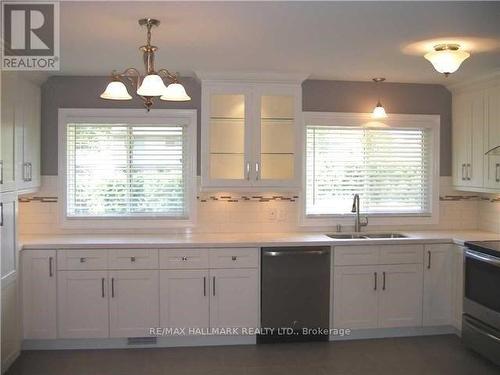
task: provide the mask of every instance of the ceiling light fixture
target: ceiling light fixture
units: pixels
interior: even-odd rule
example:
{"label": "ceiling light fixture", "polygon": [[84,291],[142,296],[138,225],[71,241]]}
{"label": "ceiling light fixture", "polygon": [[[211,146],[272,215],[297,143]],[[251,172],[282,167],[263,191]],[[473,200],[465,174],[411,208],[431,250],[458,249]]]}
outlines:
{"label": "ceiling light fixture", "polygon": [[[166,69],[155,70],[154,63],[155,53],[158,49],[158,47],[151,45],[151,30],[153,26],[158,26],[161,22],[155,19],[146,18],[139,20],[139,25],[147,27],[147,34],[146,45],[141,46],[140,49],[143,53],[144,64],[146,73],[143,77],[138,70],[134,68],[128,68],[120,73],[114,70],[111,74],[112,79],[100,97],[104,99],[117,100],[128,100],[132,99],[123,80],[125,78],[129,80],[135,89],[138,96],[142,98],[148,112],[153,104],[154,97],[158,97],[162,100],[175,101],[187,101],[191,100],[184,87],[179,81],[178,74],[172,74]],[[167,87],[163,80],[165,77],[169,83]]]}
{"label": "ceiling light fixture", "polygon": [[459,44],[439,44],[434,46],[434,50],[424,55],[424,58],[431,62],[431,63],[438,72],[443,73],[446,77],[450,74],[458,70],[463,61],[465,61],[471,54],[461,49]]}
{"label": "ceiling light fixture", "polygon": [[380,119],[387,118],[387,115],[384,108],[381,103],[380,98],[380,96],[378,88],[378,84],[386,80],[384,79],[386,78],[373,78],[373,80],[376,84],[377,85],[377,89],[378,99],[377,104],[372,113],[372,118],[376,119]]}

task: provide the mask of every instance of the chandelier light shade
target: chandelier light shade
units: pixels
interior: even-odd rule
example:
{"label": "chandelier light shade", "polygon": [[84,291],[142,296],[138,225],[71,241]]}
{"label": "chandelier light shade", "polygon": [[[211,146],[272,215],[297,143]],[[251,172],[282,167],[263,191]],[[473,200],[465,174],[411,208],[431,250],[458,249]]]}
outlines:
{"label": "chandelier light shade", "polygon": [[104,99],[119,100],[131,100],[132,98],[128,92],[126,87],[124,83],[120,81],[111,81],[107,86],[104,92],[99,96]]}
{"label": "chandelier light shade", "polygon": [[[380,99],[380,95],[378,95],[379,97],[376,105],[372,113],[372,118],[377,119],[382,119],[387,118],[387,115],[385,110],[381,103]],[[376,84],[378,87],[378,84],[386,80],[384,79],[386,78],[373,78],[373,80]]]}
{"label": "chandelier light shade", "polygon": [[[121,72],[113,71],[111,74],[111,81],[106,88],[106,90],[99,96],[104,99],[115,100],[128,100],[132,99],[128,92],[124,79],[128,80],[132,84],[137,95],[143,99],[145,108],[149,111],[153,104],[155,98],[172,101],[186,101],[191,100],[184,87],[179,81],[178,74],[173,74],[166,69],[162,69],[156,70],[154,65],[155,53],[159,48],[151,44],[151,31],[154,26],[158,26],[161,23],[155,19],[146,18],[139,20],[139,25],[147,27],[147,35],[146,44],[140,47],[143,54],[145,69],[145,74],[141,74],[137,68],[128,68]],[[168,81],[166,85],[164,80]]]}
{"label": "chandelier light shade", "polygon": [[185,89],[181,84],[177,83],[170,83],[172,84],[168,85],[162,96],[160,98],[161,100],[176,101],[187,101],[191,100],[191,97],[187,94]]}
{"label": "chandelier light shade", "polygon": [[424,58],[428,60],[434,67],[438,72],[443,73],[446,77],[450,74],[458,70],[464,60],[465,61],[470,55],[470,53],[460,49],[460,45],[456,44],[440,44],[435,46],[434,45],[434,50],[424,55]]}

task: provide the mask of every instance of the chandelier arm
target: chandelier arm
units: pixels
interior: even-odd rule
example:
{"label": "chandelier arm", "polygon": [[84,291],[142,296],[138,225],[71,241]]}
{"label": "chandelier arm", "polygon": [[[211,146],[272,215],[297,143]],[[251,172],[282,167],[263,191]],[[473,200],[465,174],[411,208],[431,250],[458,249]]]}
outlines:
{"label": "chandelier arm", "polygon": [[179,82],[177,74],[173,74],[166,69],[161,69],[159,70],[158,71],[158,75],[162,76],[168,79],[173,83],[177,83]]}
{"label": "chandelier arm", "polygon": [[127,78],[135,88],[136,90],[139,88],[140,84],[140,80],[141,76],[139,71],[135,68],[126,68],[123,72],[119,73],[114,73],[118,76],[122,78]]}

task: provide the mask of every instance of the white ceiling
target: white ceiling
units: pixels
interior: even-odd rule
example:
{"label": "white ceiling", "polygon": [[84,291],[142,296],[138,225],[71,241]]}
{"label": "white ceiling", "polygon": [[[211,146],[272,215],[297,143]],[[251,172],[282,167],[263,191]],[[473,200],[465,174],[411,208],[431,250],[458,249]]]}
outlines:
{"label": "white ceiling", "polygon": [[[112,70],[133,66],[142,68],[142,59],[137,47],[144,44],[145,32],[137,25],[137,19],[144,17],[158,18],[162,23],[153,33],[153,43],[160,48],[157,58],[157,68],[164,67],[187,75],[197,71],[243,71],[252,72],[269,71],[309,73],[312,78],[365,81],[381,75],[391,82],[437,83],[444,84],[457,82],[500,69],[500,2],[479,3],[427,2],[246,2],[108,2],[66,2],[61,4],[61,71],[57,74],[72,75],[106,75]],[[468,38],[472,56],[463,65],[459,72],[447,79],[437,73],[418,51],[418,42],[443,37],[457,39]]]}

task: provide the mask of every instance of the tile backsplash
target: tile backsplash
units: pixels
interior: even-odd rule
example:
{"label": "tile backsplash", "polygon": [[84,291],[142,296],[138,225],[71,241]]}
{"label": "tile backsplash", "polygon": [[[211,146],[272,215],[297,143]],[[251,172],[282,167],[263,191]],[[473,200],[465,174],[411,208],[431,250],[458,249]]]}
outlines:
{"label": "tile backsplash", "polygon": [[[198,218],[196,227],[190,229],[191,232],[208,233],[281,232],[304,231],[332,231],[336,223],[328,227],[302,227],[298,225],[299,196],[295,194],[260,193],[256,194],[224,193],[201,193],[197,199]],[[425,225],[406,227],[392,226],[391,230],[404,230],[471,229],[481,229],[500,233],[500,203],[497,196],[488,196],[454,191],[451,186],[451,177],[440,177],[440,219],[438,225]],[[42,189],[36,195],[21,197],[19,205],[19,230],[21,234],[67,233],[86,232],[83,230],[69,230],[60,228],[58,221],[57,176],[42,176]],[[369,230],[389,229],[370,225]],[[156,231],[167,232],[177,232],[181,230],[164,229]],[[348,231],[354,229],[347,226],[343,230]]]}

